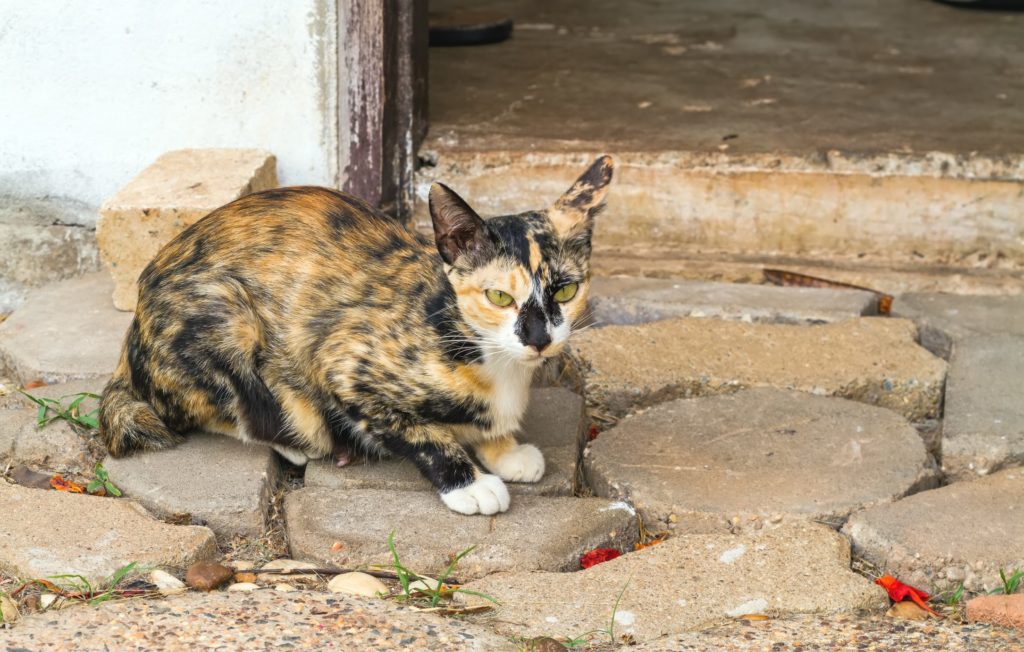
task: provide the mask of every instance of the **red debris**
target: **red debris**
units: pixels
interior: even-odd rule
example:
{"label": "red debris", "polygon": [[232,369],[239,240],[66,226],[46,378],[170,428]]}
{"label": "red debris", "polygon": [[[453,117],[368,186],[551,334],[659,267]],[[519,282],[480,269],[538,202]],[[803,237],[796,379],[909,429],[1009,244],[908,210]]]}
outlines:
{"label": "red debris", "polygon": [[589,568],[593,566],[610,560],[618,557],[622,554],[619,550],[608,548],[598,548],[590,551],[581,556],[580,561],[581,567],[585,569]]}

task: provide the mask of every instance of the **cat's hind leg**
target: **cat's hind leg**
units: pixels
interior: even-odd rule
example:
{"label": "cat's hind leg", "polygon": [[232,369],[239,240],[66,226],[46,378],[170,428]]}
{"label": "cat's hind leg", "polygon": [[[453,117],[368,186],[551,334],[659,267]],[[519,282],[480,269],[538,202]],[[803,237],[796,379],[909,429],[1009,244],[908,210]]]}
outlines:
{"label": "cat's hind leg", "polygon": [[545,461],[543,455],[539,449],[531,444],[519,444],[512,435],[495,439],[487,440],[475,446],[475,451],[480,462],[490,471],[507,481],[514,482],[532,483],[537,482],[543,477],[545,469]]}

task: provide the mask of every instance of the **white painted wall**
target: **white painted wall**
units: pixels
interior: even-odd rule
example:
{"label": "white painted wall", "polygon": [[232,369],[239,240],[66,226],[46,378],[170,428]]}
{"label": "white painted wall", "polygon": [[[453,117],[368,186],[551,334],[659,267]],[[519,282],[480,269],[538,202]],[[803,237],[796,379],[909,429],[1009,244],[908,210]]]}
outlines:
{"label": "white painted wall", "polygon": [[0,195],[9,201],[18,197],[49,197],[95,207],[164,151],[190,147],[260,147],[277,154],[282,184],[335,184],[337,163],[337,79],[336,14],[333,0],[0,0]]}

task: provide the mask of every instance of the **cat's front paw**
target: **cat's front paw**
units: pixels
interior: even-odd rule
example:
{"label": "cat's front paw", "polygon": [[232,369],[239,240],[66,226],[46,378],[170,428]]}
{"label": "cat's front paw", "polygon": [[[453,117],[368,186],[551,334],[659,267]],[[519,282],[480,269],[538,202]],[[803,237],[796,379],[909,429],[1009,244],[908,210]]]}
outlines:
{"label": "cat's front paw", "polygon": [[442,501],[452,510],[463,514],[470,515],[478,513],[488,515],[506,511],[510,503],[509,493],[503,481],[499,477],[489,474],[480,474],[472,483],[464,487],[446,492],[440,494]]}
{"label": "cat's front paw", "polygon": [[531,444],[520,444],[492,462],[488,468],[503,479],[511,482],[534,483],[541,479],[545,470],[545,461],[542,453],[537,447]]}

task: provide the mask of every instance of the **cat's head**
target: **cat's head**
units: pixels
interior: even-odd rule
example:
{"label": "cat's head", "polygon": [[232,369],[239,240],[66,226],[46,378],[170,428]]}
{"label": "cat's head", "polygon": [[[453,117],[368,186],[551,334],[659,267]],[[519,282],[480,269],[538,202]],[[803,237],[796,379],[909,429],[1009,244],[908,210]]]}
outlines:
{"label": "cat's head", "polygon": [[612,177],[613,159],[603,155],[548,209],[483,220],[462,198],[442,184],[433,184],[428,197],[437,247],[456,295],[461,317],[475,332],[486,357],[513,360],[530,366],[559,353],[586,311],[590,277],[590,261],[593,218],[600,209]]}

